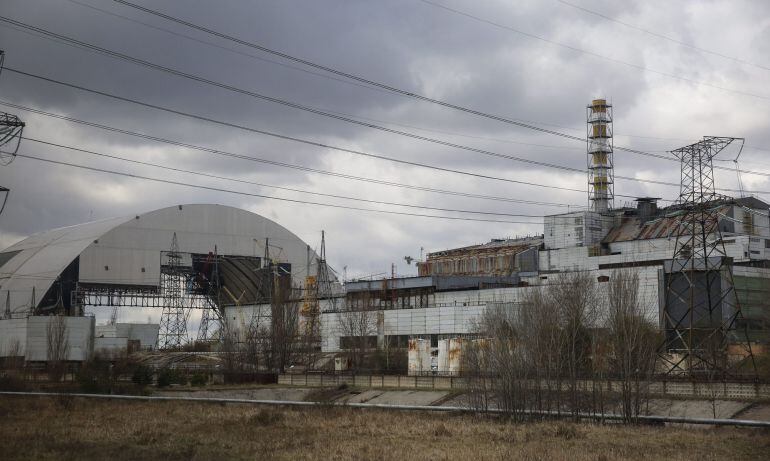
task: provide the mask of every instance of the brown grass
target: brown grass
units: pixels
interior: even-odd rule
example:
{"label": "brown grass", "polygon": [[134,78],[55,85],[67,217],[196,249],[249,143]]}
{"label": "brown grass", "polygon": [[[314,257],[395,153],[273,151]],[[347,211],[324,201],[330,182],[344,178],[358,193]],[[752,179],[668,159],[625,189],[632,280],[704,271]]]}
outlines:
{"label": "brown grass", "polygon": [[770,447],[770,432],[752,429],[720,428],[631,427],[612,425],[573,424],[564,422],[510,423],[496,419],[461,415],[431,414],[333,408],[288,409],[235,405],[174,402],[129,402],[86,400],[73,398],[21,398],[2,396],[0,400],[0,460],[25,459],[107,459],[114,461],[133,459],[443,459],[607,460],[624,459],[765,459]]}

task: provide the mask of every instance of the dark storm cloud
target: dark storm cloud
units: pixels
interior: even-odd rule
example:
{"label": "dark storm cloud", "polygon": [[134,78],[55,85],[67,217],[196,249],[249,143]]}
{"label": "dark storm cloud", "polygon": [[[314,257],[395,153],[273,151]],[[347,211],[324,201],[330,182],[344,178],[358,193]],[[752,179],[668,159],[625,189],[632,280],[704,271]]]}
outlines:
{"label": "dark storm cloud", "polygon": [[[709,134],[747,136],[746,169],[760,170],[767,152],[750,147],[770,147],[767,99],[744,96],[651,73],[507,31],[413,0],[383,2],[311,1],[202,1],[176,2],[168,0],[142,4],[249,41],[395,86],[510,118],[541,123],[573,135],[584,135],[585,104],[596,96],[607,96],[615,105],[617,145],[664,152]],[[2,15],[106,48],[224,83],[328,111],[374,120],[381,125],[505,154],[577,168],[585,167],[585,145],[290,68],[269,62],[280,58],[229,43],[111,2],[76,0],[151,25],[142,25],[64,0],[6,0],[0,9]],[[21,158],[0,170],[0,182],[14,191],[0,222],[3,245],[36,231],[110,216],[134,214],[177,203],[214,202],[246,208],[276,220],[316,246],[321,229],[327,229],[332,264],[356,274],[386,272],[394,261],[402,272],[415,272],[401,258],[425,251],[542,231],[540,225],[445,221],[288,204],[265,199],[152,183],[45,164]],[[4,27],[0,27],[0,48],[6,49],[8,66],[167,107],[233,123],[371,153],[517,180],[583,189],[585,175],[471,153],[310,114],[138,66]],[[160,137],[251,156],[366,177],[470,193],[585,205],[585,194],[443,173],[299,144],[151,110],[4,72],[0,81],[0,99]],[[555,41],[651,69],[764,96],[769,71],[695,51],[551,1],[512,2],[465,2],[441,0],[441,3]],[[29,123],[25,135],[129,158],[266,184],[327,193],[438,207],[537,215],[557,213],[566,209],[448,196],[346,180],[199,152],[19,112]],[[647,2],[630,5],[612,1],[574,1],[582,6],[699,46],[763,65],[770,44],[768,4],[728,2]],[[163,171],[26,142],[21,152],[59,160],[254,193],[382,209],[396,209]],[[678,164],[620,152],[616,154],[617,175],[677,182]],[[678,189],[618,179],[616,194],[674,197]],[[764,177],[743,177],[748,186],[770,190]],[[719,185],[735,187],[735,174],[718,172]],[[153,28],[160,27],[217,45],[200,43]],[[509,217],[510,221],[539,221],[535,219]]]}

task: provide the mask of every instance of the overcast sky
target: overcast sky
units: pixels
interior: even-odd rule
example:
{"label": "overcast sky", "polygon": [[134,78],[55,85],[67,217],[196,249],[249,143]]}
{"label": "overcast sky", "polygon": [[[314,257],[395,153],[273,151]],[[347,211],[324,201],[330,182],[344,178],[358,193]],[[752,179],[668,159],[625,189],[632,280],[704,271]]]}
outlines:
{"label": "overcast sky", "polygon": [[[743,170],[770,171],[770,87],[770,3],[756,1],[626,2],[572,0],[576,4],[622,22],[683,42],[686,46],[588,13],[557,1],[482,1],[434,0],[456,10],[546,39],[540,40],[415,0],[363,1],[322,0],[135,1],[154,9],[285,53],[437,99],[584,137],[586,105],[592,98],[605,97],[614,103],[616,145],[659,153],[696,141],[704,135],[745,137],[747,147],[741,156]],[[303,71],[321,72],[196,31],[107,0],[3,0],[0,9],[3,16],[139,58],[248,90],[434,138],[514,156],[584,169],[586,164],[585,144],[541,133]],[[219,203],[244,208],[273,219],[317,248],[322,228],[327,231],[328,260],[340,273],[345,265],[350,276],[389,272],[393,261],[402,275],[416,272],[402,257],[504,237],[543,233],[539,218],[495,217],[506,221],[529,221],[534,224],[472,222],[391,215],[299,204],[149,182],[20,158],[0,169],[0,184],[13,190],[0,220],[0,246],[6,246],[34,232],[112,216],[130,215],[182,203]],[[244,96],[57,42],[0,23],[0,47],[6,51],[5,66],[223,121],[351,149],[497,177],[585,190],[586,174],[529,165],[390,134]],[[469,177],[318,148],[144,108],[4,71],[0,77],[0,99],[76,118],[215,149],[339,173],[458,192],[586,206],[586,194]],[[374,184],[213,155],[1,107],[24,118],[28,137],[179,168],[275,186],[425,206],[541,216],[563,212],[565,208],[459,197]],[[457,216],[452,213],[367,204],[161,170],[24,141],[19,153],[121,171],[265,195],[377,209]],[[615,153],[616,175],[673,182],[679,181],[678,163],[621,152]],[[676,198],[678,188],[617,179],[616,195]],[[744,175],[746,189],[770,190],[767,176]],[[735,172],[718,172],[718,187],[737,188]],[[633,199],[617,198],[616,206]]]}

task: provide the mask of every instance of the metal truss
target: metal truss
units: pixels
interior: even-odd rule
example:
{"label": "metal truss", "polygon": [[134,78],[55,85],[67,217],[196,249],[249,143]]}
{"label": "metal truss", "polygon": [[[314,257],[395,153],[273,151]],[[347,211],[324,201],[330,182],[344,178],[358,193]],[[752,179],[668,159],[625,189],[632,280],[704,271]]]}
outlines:
{"label": "metal truss", "polygon": [[184,274],[180,266],[181,255],[179,251],[176,233],[174,232],[170,251],[165,254],[167,271],[165,274],[161,274],[161,290],[164,302],[160,323],[159,344],[160,349],[178,349],[187,343],[187,322],[190,312],[185,306],[183,300],[183,286]]}
{"label": "metal truss", "polygon": [[222,304],[219,298],[220,291],[219,260],[215,247],[215,252],[207,259],[207,263],[213,263],[211,275],[207,281],[208,289],[207,295],[205,296],[206,306],[202,312],[197,338],[197,340],[202,342],[215,341],[220,337],[223,332],[223,326],[221,313],[217,306]]}
{"label": "metal truss", "polygon": [[605,213],[613,207],[614,197],[613,109],[614,108],[603,99],[596,99],[586,109],[587,132],[586,136],[587,144],[587,163],[589,207],[596,212]]}
{"label": "metal truss", "polygon": [[667,374],[696,376],[723,379],[744,373],[747,361],[755,374],[753,356],[734,285],[731,260],[727,255],[719,224],[720,211],[731,198],[717,195],[714,183],[713,158],[734,141],[743,139],[723,137],[705,137],[702,141],[671,151],[681,161],[681,187],[672,235],[675,240],[675,249],[672,261],[664,263],[665,296],[663,314],[665,337],[664,344],[660,347],[658,357]]}

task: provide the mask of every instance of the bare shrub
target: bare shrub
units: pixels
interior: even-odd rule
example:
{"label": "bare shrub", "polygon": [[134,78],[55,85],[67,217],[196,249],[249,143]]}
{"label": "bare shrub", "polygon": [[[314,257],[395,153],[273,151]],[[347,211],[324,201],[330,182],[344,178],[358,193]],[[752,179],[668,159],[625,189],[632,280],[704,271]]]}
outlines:
{"label": "bare shrub", "polygon": [[47,367],[50,381],[58,382],[64,377],[65,365],[69,352],[69,335],[67,330],[66,317],[60,315],[56,315],[51,318],[46,326],[47,354]]}
{"label": "bare shrub", "polygon": [[555,436],[567,440],[571,440],[584,437],[584,435],[578,428],[576,424],[560,423],[556,425],[554,433]]}
{"label": "bare shrub", "polygon": [[619,381],[621,389],[621,412],[626,422],[634,422],[641,412],[642,403],[647,399],[648,383],[653,374],[656,354],[656,346],[659,341],[655,324],[647,318],[638,297],[639,281],[637,273],[626,270],[614,271],[608,286],[608,304],[607,327],[612,348],[609,360],[611,369]]}
{"label": "bare shrub", "polygon": [[377,334],[377,313],[369,293],[362,298],[356,299],[356,302],[347,301],[341,311],[337,313],[337,327],[346,344],[341,344],[341,348],[344,349],[353,368],[363,368],[367,352],[377,346],[372,344],[370,339]]}
{"label": "bare shrub", "polygon": [[568,389],[568,401],[570,409],[575,418],[581,409],[579,379],[593,377],[592,368],[590,357],[594,338],[591,331],[596,328],[600,313],[600,305],[595,284],[589,272],[572,272],[564,275],[557,283],[549,285],[547,289],[548,302],[552,303],[557,314],[557,320],[561,329],[561,352]]}

